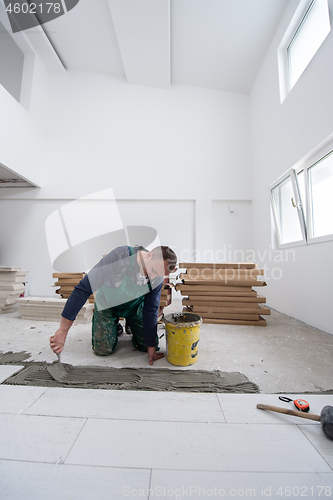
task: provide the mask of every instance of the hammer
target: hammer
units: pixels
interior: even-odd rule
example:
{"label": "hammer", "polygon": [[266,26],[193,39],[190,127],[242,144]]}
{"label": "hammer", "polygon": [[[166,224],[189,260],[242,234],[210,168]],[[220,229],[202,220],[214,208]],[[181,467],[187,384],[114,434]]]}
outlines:
{"label": "hammer", "polygon": [[320,416],[318,415],[306,413],[299,411],[278,407],[269,405],[261,404],[257,404],[257,408],[263,410],[267,410],[299,417],[316,421],[320,421],[323,430],[325,434],[328,438],[333,440],[333,406],[325,406],[322,410]]}

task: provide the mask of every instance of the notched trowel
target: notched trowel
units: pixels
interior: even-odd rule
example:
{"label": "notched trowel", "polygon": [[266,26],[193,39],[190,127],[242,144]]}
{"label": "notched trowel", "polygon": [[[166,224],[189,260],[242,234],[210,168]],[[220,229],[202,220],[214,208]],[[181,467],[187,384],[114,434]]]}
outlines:
{"label": "notched trowel", "polygon": [[49,372],[53,379],[59,382],[60,382],[64,379],[63,378],[67,376],[67,372],[65,368],[61,362],[60,355],[60,353],[57,353],[58,360],[47,367],[48,372]]}

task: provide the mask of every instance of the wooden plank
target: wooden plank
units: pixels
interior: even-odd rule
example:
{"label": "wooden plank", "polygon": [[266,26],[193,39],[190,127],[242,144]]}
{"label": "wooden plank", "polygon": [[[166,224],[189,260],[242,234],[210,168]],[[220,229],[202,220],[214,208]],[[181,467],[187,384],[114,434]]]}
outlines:
{"label": "wooden plank", "polygon": [[84,277],[84,273],[53,273],[52,276],[54,278],[62,278],[67,279],[76,278],[80,277],[79,281]]}
{"label": "wooden plank", "polygon": [[184,276],[183,283],[189,285],[199,285],[212,286],[212,282],[214,286],[226,286],[249,287],[256,286],[254,287],[263,286],[267,286],[266,282],[258,280],[250,280],[252,279],[244,280],[231,279],[219,280],[192,280],[184,277],[187,275],[180,275]]}
{"label": "wooden plank", "polygon": [[160,307],[166,307],[170,305],[172,301],[170,300],[161,300],[159,304]]}
{"label": "wooden plank", "polygon": [[191,279],[207,279],[205,280],[214,279],[225,279],[225,277],[235,278],[242,279],[256,279],[256,276],[264,276],[264,269],[210,269],[202,268],[204,269],[196,268],[191,268],[186,270],[186,273],[182,273],[180,276],[184,276],[182,275],[185,274]]}
{"label": "wooden plank", "polygon": [[58,279],[54,284],[54,286],[67,286],[72,285],[73,287],[80,283],[81,280],[79,279]]}
{"label": "wooden plank", "polygon": [[257,303],[257,304],[266,302],[266,298],[260,295],[248,296],[234,296],[226,295],[228,296],[220,295],[206,295],[194,294],[190,293],[192,294],[188,294],[188,301],[199,301],[204,303],[212,301],[215,301],[219,303],[223,303],[228,304],[229,302],[238,303]]}
{"label": "wooden plank", "polygon": [[236,325],[255,326],[266,326],[266,320],[260,316],[258,321],[233,320],[224,320],[213,318],[203,318],[203,323],[212,324]]}
{"label": "wooden plank", "polygon": [[253,269],[258,267],[257,263],[251,262],[232,262],[226,263],[228,262],[220,263],[194,263],[182,262],[184,263],[179,263],[179,268],[196,268],[225,269]]}
{"label": "wooden plank", "polygon": [[246,287],[238,286],[230,286],[214,284],[215,285],[206,285],[194,283],[190,285],[188,283],[184,283],[181,285],[177,285],[176,290],[192,291],[211,292],[232,292],[230,291],[239,292],[244,292],[248,291],[249,292],[253,290],[251,286]]}
{"label": "wooden plank", "polygon": [[189,273],[181,273],[179,276],[180,279],[185,280],[190,282],[195,281],[202,281],[206,283],[210,283],[214,284],[217,282],[227,282],[231,281],[244,282],[248,282],[252,281],[257,282],[257,276],[253,277],[248,276],[244,275],[237,275],[237,269],[235,274],[233,269],[233,273],[221,275],[216,274],[214,275],[206,276],[202,274]]}
{"label": "wooden plank", "polygon": [[227,307],[220,307],[200,305],[191,305],[189,307],[192,311],[201,315],[202,314],[211,313],[215,313],[219,314],[220,313],[224,315],[224,313],[239,314],[242,316],[245,314],[252,314],[250,315],[256,314],[269,315],[271,314],[271,310],[265,306],[261,306],[257,308],[249,308]]}
{"label": "wooden plank", "polygon": [[28,271],[26,271],[25,274],[15,274],[15,272],[12,276],[11,272],[8,272],[0,273],[0,282],[1,284],[12,283],[24,283],[26,280],[26,276],[28,273]]}
{"label": "wooden plank", "polygon": [[194,290],[194,287],[191,287],[191,290],[180,290],[181,295],[192,295],[190,296],[199,295],[203,295],[209,297],[257,297],[257,292],[251,288],[250,290],[245,289],[245,287],[240,291],[235,291],[230,287],[230,291],[224,290],[220,292],[212,291],[207,288],[205,289],[209,291],[201,290]]}
{"label": "wooden plank", "polygon": [[196,313],[201,314],[211,313],[232,314],[236,314],[234,315],[240,314],[242,318],[242,316],[247,314],[254,315],[260,315],[258,314],[262,312],[257,308],[239,308],[235,307],[225,308],[217,307],[211,306],[213,307],[197,306],[195,305],[190,307],[191,310]]}
{"label": "wooden plank", "polygon": [[265,315],[271,315],[271,309],[265,306],[261,305],[259,306],[260,312],[260,314]]}
{"label": "wooden plank", "polygon": [[[240,320],[253,321],[258,321],[259,319],[259,313],[257,314],[242,314],[236,313],[238,314],[230,313],[216,313],[198,310],[196,310],[192,312],[194,312],[203,318],[222,319]],[[183,312],[189,312],[186,308]]]}
{"label": "wooden plank", "polygon": [[13,272],[22,271],[22,268],[20,267],[15,267],[1,266],[0,268],[0,272]]}
{"label": "wooden plank", "polygon": [[259,304],[255,302],[236,302],[214,301],[204,301],[189,299],[187,298],[182,300],[182,304],[185,306],[194,306],[203,307],[226,308],[230,309],[235,308],[255,309],[259,310]]}

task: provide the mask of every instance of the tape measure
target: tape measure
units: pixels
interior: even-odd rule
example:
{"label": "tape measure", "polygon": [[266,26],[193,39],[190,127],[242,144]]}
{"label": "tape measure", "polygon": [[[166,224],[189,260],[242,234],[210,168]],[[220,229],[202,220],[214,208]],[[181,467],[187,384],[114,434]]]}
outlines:
{"label": "tape measure", "polygon": [[309,410],[309,403],[306,401],[302,399],[300,399],[292,400],[292,399],[287,397],[279,396],[279,399],[286,402],[293,402],[296,408],[300,411],[304,412],[308,412]]}

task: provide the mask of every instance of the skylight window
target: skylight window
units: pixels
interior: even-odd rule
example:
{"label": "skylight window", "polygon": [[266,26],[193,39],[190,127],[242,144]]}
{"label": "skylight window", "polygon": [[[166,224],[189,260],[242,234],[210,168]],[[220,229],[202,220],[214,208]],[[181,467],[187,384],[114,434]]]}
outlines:
{"label": "skylight window", "polygon": [[16,44],[1,22],[0,23],[0,69],[1,67],[0,76],[0,84],[20,103],[21,87],[23,74],[24,58],[24,54]]}
{"label": "skylight window", "polygon": [[313,0],[310,5],[296,31],[290,43],[287,48],[288,65],[289,73],[289,90],[293,87],[304,71],[312,59],[330,31],[330,21],[327,0]]}

